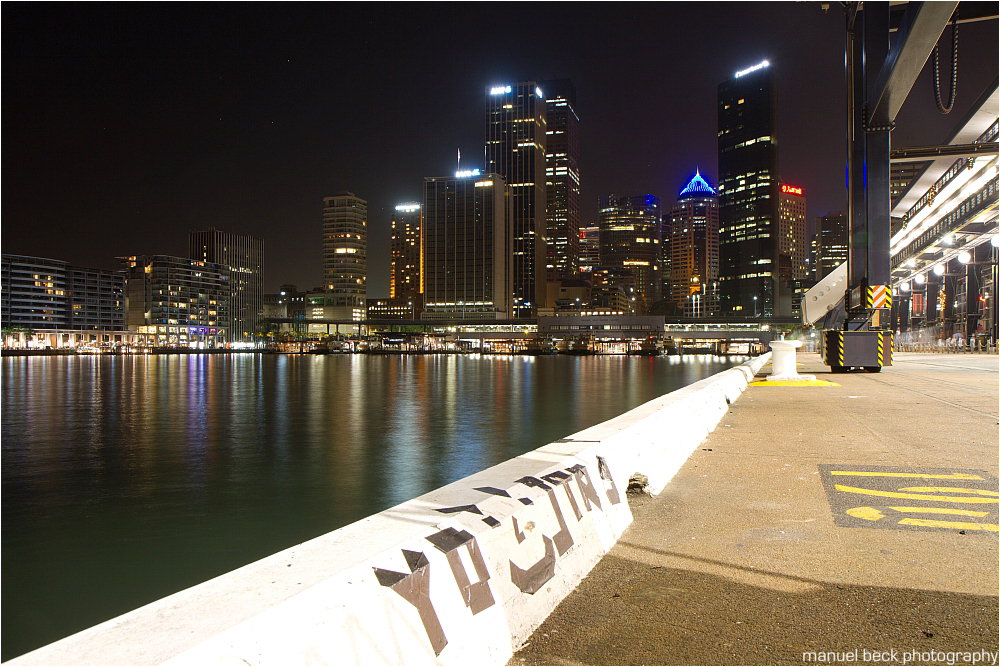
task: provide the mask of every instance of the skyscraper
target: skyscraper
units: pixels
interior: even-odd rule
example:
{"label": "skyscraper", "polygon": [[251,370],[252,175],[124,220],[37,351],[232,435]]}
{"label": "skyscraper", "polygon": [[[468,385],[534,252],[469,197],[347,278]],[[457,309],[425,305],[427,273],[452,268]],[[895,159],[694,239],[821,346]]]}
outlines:
{"label": "skyscraper", "polygon": [[211,228],[206,231],[194,231],[189,233],[189,255],[191,259],[230,267],[229,286],[232,292],[229,301],[231,323],[229,340],[235,342],[250,342],[259,328],[260,315],[263,309],[263,280],[262,275],[263,241],[248,235],[228,233]]}
{"label": "skyscraper", "polygon": [[846,212],[832,212],[816,219],[816,258],[815,262],[816,272],[815,279],[818,281],[831,273],[848,259],[849,248],[848,239],[848,217]]}
{"label": "skyscraper", "polygon": [[590,224],[580,228],[579,232],[578,261],[579,270],[584,273],[590,273],[600,262],[600,250],[599,233],[600,227],[596,224]]}
{"label": "skyscraper", "polygon": [[808,264],[807,260],[809,251],[806,236],[806,201],[802,187],[781,183],[779,198],[779,218],[780,222],[779,241],[779,254],[788,258],[791,274],[786,280],[802,280],[807,278]]}
{"label": "skyscraper", "polygon": [[324,199],[323,220],[324,242],[324,287],[328,294],[326,306],[333,306],[338,317],[342,314],[345,319],[363,318],[366,301],[367,201],[356,196],[351,192],[343,192]]}
{"label": "skyscraper", "polygon": [[510,189],[510,221],[513,237],[510,266],[513,294],[512,317],[531,317],[539,305],[544,305],[546,296],[545,266],[546,262],[546,109],[543,92],[533,81],[491,86],[486,89],[485,156],[485,174],[497,173]]}
{"label": "skyscraper", "polygon": [[513,242],[511,227],[508,223],[509,202],[512,197],[499,174],[479,175],[477,171],[466,176],[425,178],[423,210],[424,238],[424,318],[447,317],[485,319],[500,319],[511,317],[512,287],[508,271],[511,246]]}
{"label": "skyscraper", "polygon": [[791,308],[791,295],[787,285],[781,286],[779,278],[779,227],[777,173],[778,169],[775,88],[769,63],[765,62],[736,73],[735,77],[718,85],[718,122],[720,225],[720,304],[723,315],[749,315],[755,312],[765,317],[787,315]]}
{"label": "skyscraper", "polygon": [[578,245],[580,224],[579,119],[576,113],[576,90],[569,79],[542,82],[542,88],[546,97],[546,145],[547,239],[546,272],[548,281],[561,281],[576,274],[578,265],[579,249]]}
{"label": "skyscraper", "polygon": [[634,299],[634,313],[645,314],[651,305],[661,298],[662,285],[660,273],[660,235],[661,213],[660,199],[650,194],[634,196],[604,196],[599,198],[600,262],[602,268],[615,270],[624,269],[631,272],[634,282],[633,293],[629,295],[630,300]]}
{"label": "skyscraper", "polygon": [[422,207],[420,202],[408,202],[396,206],[391,223],[390,254],[391,259],[390,270],[390,299],[400,298],[413,299],[423,292],[423,258]]}
{"label": "skyscraper", "polygon": [[685,316],[708,316],[718,314],[719,234],[719,202],[716,193],[697,171],[694,177],[681,192],[677,201],[670,213],[670,288],[669,299]]}

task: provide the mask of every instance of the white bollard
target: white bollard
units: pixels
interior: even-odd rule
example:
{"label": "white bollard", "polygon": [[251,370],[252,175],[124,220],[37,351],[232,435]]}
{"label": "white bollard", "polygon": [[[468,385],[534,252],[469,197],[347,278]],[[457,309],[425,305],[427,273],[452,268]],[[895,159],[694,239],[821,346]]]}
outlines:
{"label": "white bollard", "polygon": [[767,377],[767,381],[787,381],[791,380],[806,381],[815,381],[816,377],[812,375],[801,375],[797,373],[796,364],[796,349],[802,345],[801,341],[788,341],[780,340],[769,343],[772,353],[772,373]]}

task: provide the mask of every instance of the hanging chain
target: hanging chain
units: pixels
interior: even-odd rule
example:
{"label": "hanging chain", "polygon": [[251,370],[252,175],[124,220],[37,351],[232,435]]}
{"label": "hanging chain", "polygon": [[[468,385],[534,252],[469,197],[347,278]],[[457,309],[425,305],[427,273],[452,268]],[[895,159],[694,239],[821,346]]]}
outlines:
{"label": "hanging chain", "polygon": [[938,109],[943,114],[947,114],[952,110],[955,101],[957,85],[957,59],[958,37],[957,16],[952,19],[953,28],[952,51],[952,75],[951,88],[949,96],[949,102],[947,106],[943,105],[941,94],[939,60],[939,46],[935,44],[933,55],[933,79],[935,98]]}

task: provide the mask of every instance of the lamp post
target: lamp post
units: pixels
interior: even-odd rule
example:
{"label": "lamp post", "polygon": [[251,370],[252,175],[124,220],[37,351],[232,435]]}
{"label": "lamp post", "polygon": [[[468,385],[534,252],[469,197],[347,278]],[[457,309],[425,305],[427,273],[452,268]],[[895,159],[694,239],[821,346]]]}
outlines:
{"label": "lamp post", "polygon": [[758,297],[757,296],[753,296],[754,306],[754,310],[755,310],[754,315],[755,319],[757,316],[757,301]]}

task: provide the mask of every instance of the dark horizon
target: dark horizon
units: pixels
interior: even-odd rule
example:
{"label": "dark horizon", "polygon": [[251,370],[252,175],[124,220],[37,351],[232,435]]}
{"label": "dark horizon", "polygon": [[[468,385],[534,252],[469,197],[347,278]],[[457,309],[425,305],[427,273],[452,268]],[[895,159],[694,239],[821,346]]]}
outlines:
{"label": "dark horizon", "polygon": [[[454,172],[457,149],[463,152],[463,165],[482,166],[486,87],[500,82],[568,78],[576,85],[581,126],[581,226],[596,221],[598,196],[653,193],[668,207],[697,170],[717,187],[716,89],[737,71],[768,59],[777,81],[780,178],[805,189],[809,220],[845,208],[844,18],[837,5],[790,3],[673,3],[658,5],[500,5],[469,5],[237,5],[3,4],[3,252],[52,258],[97,268],[119,268],[116,255],[186,253],[188,231],[214,228],[263,238],[265,292],[289,282],[307,290],[322,283],[322,198],[348,189],[369,202],[368,297],[388,296],[389,220],[396,203],[420,199],[423,178]],[[961,25],[956,109],[944,117],[935,108],[928,63],[898,117],[892,140],[895,147],[941,143],[997,74],[997,24],[990,21]],[[942,81],[950,81],[950,27],[942,40]]]}

